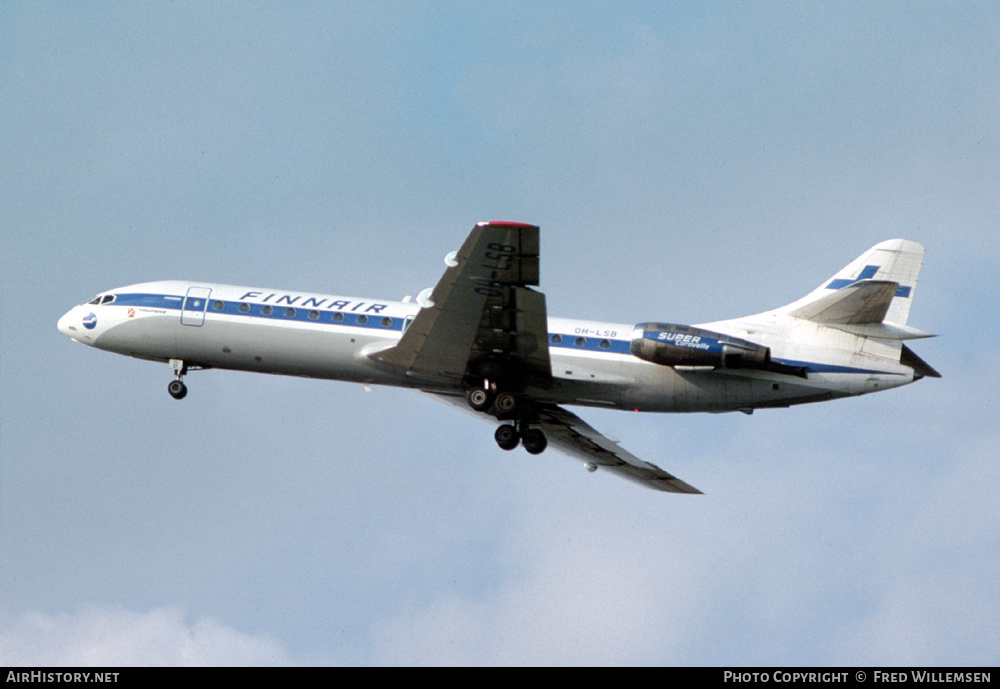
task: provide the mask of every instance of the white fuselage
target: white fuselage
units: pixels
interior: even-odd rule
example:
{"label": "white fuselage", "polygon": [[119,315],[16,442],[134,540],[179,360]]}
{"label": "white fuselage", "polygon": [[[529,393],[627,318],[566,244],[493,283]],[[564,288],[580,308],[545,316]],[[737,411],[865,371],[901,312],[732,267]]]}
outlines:
{"label": "white fuselage", "polygon": [[[417,303],[366,299],[207,283],[163,281],[133,285],[109,291],[69,311],[58,321],[60,331],[77,341],[107,351],[155,361],[183,360],[187,365],[416,388],[449,393],[461,389],[455,380],[414,377],[373,360],[369,355],[395,345],[420,307]],[[913,382],[913,369],[899,363],[899,346],[774,312],[769,313],[699,326],[770,347],[774,360],[808,369],[805,377],[762,371],[717,371],[659,365],[634,357],[630,351],[635,325],[548,317],[548,337],[553,383],[547,389],[531,389],[532,398],[545,402],[664,412],[731,411],[805,403],[872,392]]]}

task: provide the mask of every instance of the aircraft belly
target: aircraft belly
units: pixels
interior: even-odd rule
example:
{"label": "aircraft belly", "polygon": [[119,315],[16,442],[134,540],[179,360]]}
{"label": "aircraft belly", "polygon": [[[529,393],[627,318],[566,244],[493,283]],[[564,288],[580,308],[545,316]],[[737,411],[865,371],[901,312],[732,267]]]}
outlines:
{"label": "aircraft belly", "polygon": [[364,348],[389,339],[384,336],[374,336],[364,329],[344,327],[335,332],[314,326],[239,322],[207,319],[202,326],[194,327],[181,324],[175,316],[151,316],[125,322],[108,329],[95,343],[96,347],[140,358],[156,360],[181,359],[192,365],[228,369],[395,385],[404,383],[402,374],[377,367],[366,357],[356,355]]}
{"label": "aircraft belly", "polygon": [[[592,406],[613,406],[618,408],[660,412],[719,412],[761,407],[779,407],[818,401],[858,393],[839,390],[847,381],[841,381],[831,390],[827,380],[808,380],[762,372],[729,373],[721,371],[677,371],[672,367],[648,363],[632,357],[605,357],[600,358],[570,357],[563,356],[553,359],[553,385],[548,391],[537,391],[539,399],[559,403]],[[863,386],[863,379],[853,383]]]}
{"label": "aircraft belly", "polygon": [[568,354],[553,350],[551,355],[552,377],[551,387],[546,390],[540,390],[535,393],[539,399],[558,403],[620,407],[624,390],[634,384],[634,378],[623,374],[625,356],[611,354],[594,355],[583,352]]}
{"label": "aircraft belly", "polygon": [[701,372],[679,372],[668,366],[650,365],[642,365],[642,373],[636,377],[636,383],[626,391],[623,400],[623,407],[641,410],[665,412],[687,412],[727,407],[730,383],[726,377],[715,376]]}
{"label": "aircraft belly", "polygon": [[824,380],[805,380],[790,376],[753,372],[729,373],[721,371],[677,371],[670,367],[656,365],[656,370],[649,370],[636,378],[637,383],[624,392],[621,407],[628,409],[662,412],[721,412],[752,409],[759,407],[781,407],[820,401],[855,393],[834,389]]}

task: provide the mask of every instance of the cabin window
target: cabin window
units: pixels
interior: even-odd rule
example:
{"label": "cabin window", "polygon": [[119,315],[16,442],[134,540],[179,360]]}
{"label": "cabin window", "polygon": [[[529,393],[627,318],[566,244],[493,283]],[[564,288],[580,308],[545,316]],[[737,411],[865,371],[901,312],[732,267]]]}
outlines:
{"label": "cabin window", "polygon": [[381,321],[381,323],[382,327],[386,327],[387,328],[392,326],[392,318],[386,317],[384,317]]}
{"label": "cabin window", "polygon": [[562,339],[561,335],[557,334],[553,334],[550,339],[550,340],[552,344],[557,344],[557,345],[562,343]]}
{"label": "cabin window", "polygon": [[356,321],[358,325],[366,325],[368,322],[368,318],[367,316],[362,314],[357,317],[357,321]]}
{"label": "cabin window", "polygon": [[586,346],[587,341],[586,338],[582,337],[577,337],[574,343],[576,347],[582,347]]}
{"label": "cabin window", "polygon": [[342,312],[336,312],[333,316],[333,321],[336,322],[341,322],[344,320],[344,316]]}
{"label": "cabin window", "polygon": [[241,313],[248,313],[250,310],[250,305],[247,303],[241,303],[238,309]]}
{"label": "cabin window", "polygon": [[285,316],[287,317],[294,318],[296,314],[296,309],[292,308],[287,308],[285,311]]}
{"label": "cabin window", "polygon": [[308,316],[310,320],[318,320],[320,316],[320,315],[319,311],[315,310],[313,310],[309,312]]}
{"label": "cabin window", "polygon": [[265,305],[262,309],[261,313],[266,316],[272,315],[273,311],[273,307],[269,305]]}
{"label": "cabin window", "polygon": [[216,311],[221,311],[224,309],[224,305],[223,301],[219,300],[216,300],[213,304],[213,309]]}
{"label": "cabin window", "polygon": [[599,343],[599,347],[603,349],[610,349],[611,347],[611,343],[608,339],[604,339]]}

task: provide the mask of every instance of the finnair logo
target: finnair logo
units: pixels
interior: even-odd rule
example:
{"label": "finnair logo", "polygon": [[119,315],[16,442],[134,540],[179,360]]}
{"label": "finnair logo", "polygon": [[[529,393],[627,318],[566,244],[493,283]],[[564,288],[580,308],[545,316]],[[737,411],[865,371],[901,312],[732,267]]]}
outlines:
{"label": "finnair logo", "polygon": [[95,329],[97,322],[97,316],[93,313],[89,313],[82,318],[82,323],[86,329]]}
{"label": "finnair logo", "polygon": [[[852,280],[846,279],[836,279],[831,281],[826,287],[828,289],[839,290],[861,281],[874,278],[881,266],[873,265],[866,265],[857,278]],[[895,297],[908,298],[911,292],[911,287],[901,285],[896,289]]]}

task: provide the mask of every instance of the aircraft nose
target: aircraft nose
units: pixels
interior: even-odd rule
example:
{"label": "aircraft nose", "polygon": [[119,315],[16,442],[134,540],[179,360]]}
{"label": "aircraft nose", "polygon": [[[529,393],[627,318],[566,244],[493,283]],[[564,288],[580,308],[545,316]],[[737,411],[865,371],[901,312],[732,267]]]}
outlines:
{"label": "aircraft nose", "polygon": [[79,340],[84,334],[84,319],[79,307],[75,307],[62,316],[58,321],[57,326],[58,330],[65,335],[75,340]]}
{"label": "aircraft nose", "polygon": [[75,327],[74,321],[76,320],[74,316],[75,309],[66,313],[58,320],[57,327],[60,332],[67,336],[72,337],[74,333]]}

